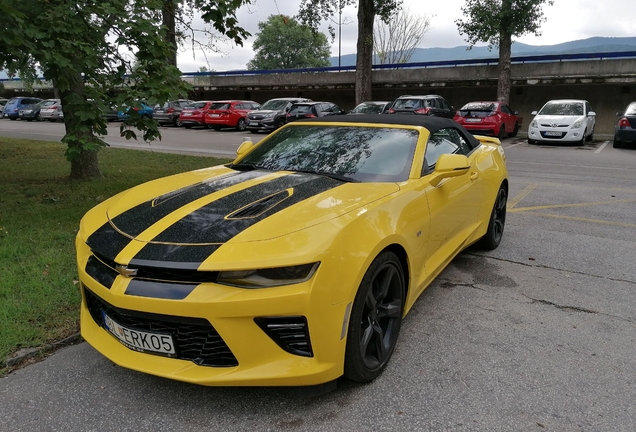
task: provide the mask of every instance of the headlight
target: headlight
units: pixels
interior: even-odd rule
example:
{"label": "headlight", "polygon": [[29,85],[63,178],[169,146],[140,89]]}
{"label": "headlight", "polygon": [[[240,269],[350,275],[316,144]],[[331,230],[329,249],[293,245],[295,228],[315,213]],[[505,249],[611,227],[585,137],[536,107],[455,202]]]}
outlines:
{"label": "headlight", "polygon": [[531,123],[531,127],[533,128],[537,128],[538,126],[537,122],[535,121],[537,120],[533,120]]}
{"label": "headlight", "polygon": [[583,123],[584,119],[578,119],[571,127],[571,129],[577,129],[581,128],[581,127]]}
{"label": "headlight", "polygon": [[216,282],[220,284],[233,286],[243,288],[264,288],[288,285],[304,282],[308,280],[312,277],[319,265],[319,261],[315,263],[286,267],[236,271],[220,271]]}
{"label": "headlight", "polygon": [[265,119],[272,118],[275,116],[275,113],[268,113],[270,114],[265,114],[263,118]]}

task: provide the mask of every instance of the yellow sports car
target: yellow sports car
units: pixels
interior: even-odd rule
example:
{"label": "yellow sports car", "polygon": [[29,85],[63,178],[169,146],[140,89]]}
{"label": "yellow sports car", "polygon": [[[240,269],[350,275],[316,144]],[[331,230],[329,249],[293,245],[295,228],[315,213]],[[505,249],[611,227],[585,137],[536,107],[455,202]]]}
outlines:
{"label": "yellow sports car", "polygon": [[422,116],[388,116],[364,115],[321,118],[287,125],[256,144],[243,142],[233,163],[159,179],[118,194],[89,211],[82,220],[76,243],[82,296],[81,335],[102,354],[123,367],[178,380],[205,385],[245,385],[298,386],[328,383],[342,376],[362,383],[375,379],[386,366],[395,348],[402,320],[421,293],[458,253],[476,241],[489,250],[498,246],[504,230],[508,185],[504,152],[497,138],[474,137],[450,119]]}

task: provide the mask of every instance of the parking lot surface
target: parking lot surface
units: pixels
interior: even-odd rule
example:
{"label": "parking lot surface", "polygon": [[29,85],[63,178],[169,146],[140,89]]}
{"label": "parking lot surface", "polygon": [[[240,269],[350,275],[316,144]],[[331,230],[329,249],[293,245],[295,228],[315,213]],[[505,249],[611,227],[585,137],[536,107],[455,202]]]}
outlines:
{"label": "parking lot surface", "polygon": [[[503,146],[507,155],[511,186],[506,229],[501,246],[491,253],[471,248],[460,254],[423,294],[405,320],[395,354],[382,376],[366,386],[342,381],[334,392],[305,398],[293,392],[272,388],[207,388],[157,378],[117,367],[84,343],[61,350],[41,362],[16,371],[0,381],[0,431],[56,431],[117,430],[146,431],[338,430],[576,431],[632,430],[636,419],[636,237],[636,149],[614,149],[605,140],[597,140],[582,147],[529,145],[522,139],[505,139]],[[172,129],[162,142],[166,145],[229,152],[240,144],[241,132]],[[0,120],[0,135],[15,134],[18,127],[33,134],[32,125]]]}

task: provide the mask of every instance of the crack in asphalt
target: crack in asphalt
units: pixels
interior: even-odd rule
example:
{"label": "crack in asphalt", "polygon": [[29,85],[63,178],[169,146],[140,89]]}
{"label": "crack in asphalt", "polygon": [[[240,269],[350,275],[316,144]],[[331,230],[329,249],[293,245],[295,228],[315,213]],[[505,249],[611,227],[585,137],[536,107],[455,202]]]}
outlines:
{"label": "crack in asphalt", "polygon": [[439,282],[441,282],[441,287],[444,288],[449,289],[453,287],[468,287],[479,290],[483,291],[487,291],[486,290],[480,287],[476,286],[476,284],[462,283],[458,283],[451,281],[447,279],[438,279]]}
{"label": "crack in asphalt", "polygon": [[631,284],[636,286],[636,281],[605,276],[567,269],[561,268],[553,267],[543,264],[534,264],[521,262],[503,258],[490,256],[476,253],[463,252],[463,254],[476,257],[481,257],[494,260],[517,264],[529,267],[536,268],[544,268],[552,270],[565,272],[569,273],[582,275],[607,280],[618,282],[623,282]]}
{"label": "crack in asphalt", "polygon": [[532,301],[531,304],[538,303],[555,307],[560,310],[567,311],[586,313],[591,314],[596,314],[605,316],[609,317],[632,324],[634,324],[633,320],[610,314],[576,306],[562,305],[546,300],[540,299],[536,299],[528,296],[524,294],[520,294]]}

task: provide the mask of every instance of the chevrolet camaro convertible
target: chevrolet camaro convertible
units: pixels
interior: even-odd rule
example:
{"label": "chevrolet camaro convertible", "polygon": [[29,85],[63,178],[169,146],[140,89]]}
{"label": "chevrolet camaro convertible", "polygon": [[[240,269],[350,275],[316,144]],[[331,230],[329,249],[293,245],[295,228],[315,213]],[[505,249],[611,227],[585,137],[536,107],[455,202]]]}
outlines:
{"label": "chevrolet camaro convertible", "polygon": [[342,376],[358,382],[370,382],[382,372],[394,351],[403,319],[420,294],[458,253],[475,242],[490,250],[498,246],[504,230],[508,185],[504,152],[497,138],[475,137],[450,119],[436,117],[357,115],[305,120],[288,124],[256,144],[246,140],[239,148],[234,163],[155,180],[118,194],[89,211],[82,220],[76,243],[82,296],[81,334],[94,348],[120,366],[160,376],[203,385],[230,385],[307,386],[330,382]]}

